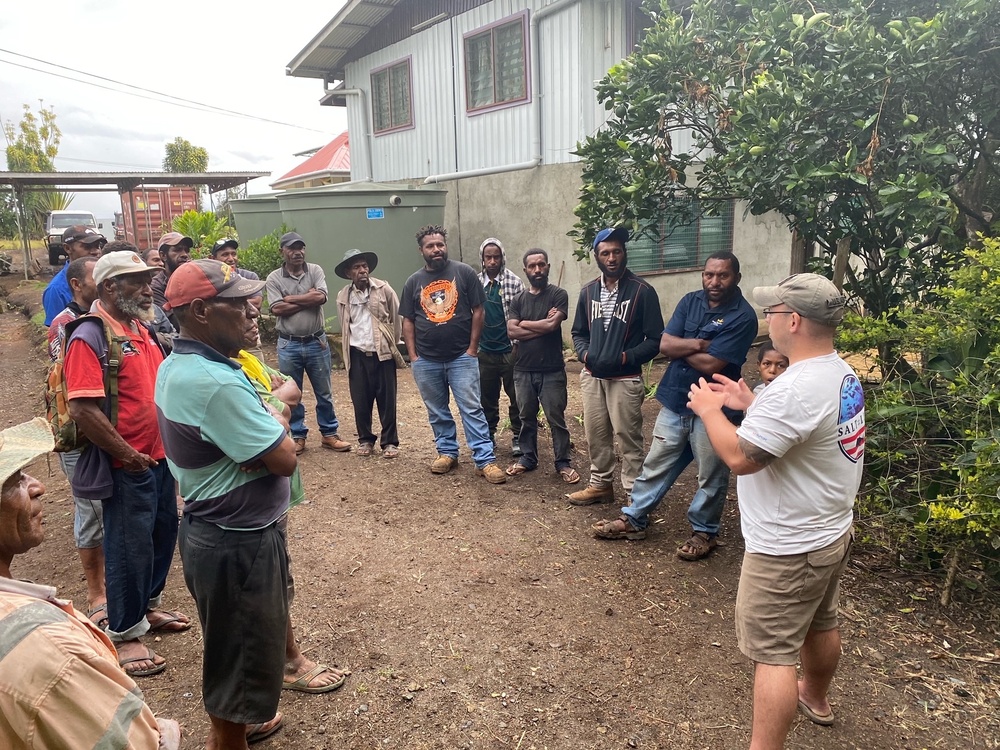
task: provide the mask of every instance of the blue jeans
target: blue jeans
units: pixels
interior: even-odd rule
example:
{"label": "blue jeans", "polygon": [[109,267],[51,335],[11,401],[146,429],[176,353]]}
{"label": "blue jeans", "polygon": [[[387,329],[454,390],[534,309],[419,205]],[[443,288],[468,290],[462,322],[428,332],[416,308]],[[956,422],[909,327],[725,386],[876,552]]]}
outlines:
{"label": "blue jeans", "polygon": [[702,421],[694,415],[682,416],[662,407],[654,426],[652,443],[642,467],[642,471],[632,488],[631,505],[622,509],[622,513],[636,529],[645,529],[649,522],[648,515],[655,509],[692,458],[698,462],[698,488],[690,504],[687,515],[693,530],[714,536],[718,534],[725,503],[730,474],[729,468],[717,454],[712,446]]}
{"label": "blue jeans", "polygon": [[436,362],[420,357],[411,363],[414,380],[427,409],[438,453],[458,459],[457,425],[450,410],[449,388],[457,404],[468,446],[472,453],[476,467],[481,468],[495,462],[494,447],[489,435],[489,430],[481,403],[479,362],[475,357],[464,353],[450,362]]}
{"label": "blue jeans", "polygon": [[[325,437],[338,434],[339,423],[335,413],[331,385],[331,358],[328,341],[325,336],[319,339],[302,342],[279,338],[277,348],[279,370],[292,378],[302,391],[305,374],[307,375],[316,398],[316,416],[320,434]],[[291,409],[290,424],[292,438],[306,438],[308,430],[305,424],[305,407],[300,403]]]}
{"label": "blue jeans", "polygon": [[175,481],[169,471],[166,460],[161,459],[158,465],[140,473],[131,473],[119,468],[112,469],[113,485],[112,496],[103,501],[105,572],[107,593],[108,637],[117,642],[132,640],[146,633],[150,627],[145,615],[150,606],[157,606],[164,587],[172,560],[177,536],[178,524]]}

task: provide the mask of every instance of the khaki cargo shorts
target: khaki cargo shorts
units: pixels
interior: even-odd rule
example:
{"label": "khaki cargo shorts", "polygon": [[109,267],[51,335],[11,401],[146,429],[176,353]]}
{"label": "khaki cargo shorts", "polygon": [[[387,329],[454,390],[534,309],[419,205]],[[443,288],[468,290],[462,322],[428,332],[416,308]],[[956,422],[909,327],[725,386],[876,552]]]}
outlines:
{"label": "khaki cargo shorts", "polygon": [[838,623],[839,579],[848,562],[853,535],[853,528],[832,544],[822,549],[797,555],[777,556],[745,552],[739,584],[735,616],[738,645],[742,653],[755,662],[771,665],[795,665],[801,648],[809,630],[823,631],[835,629]]}

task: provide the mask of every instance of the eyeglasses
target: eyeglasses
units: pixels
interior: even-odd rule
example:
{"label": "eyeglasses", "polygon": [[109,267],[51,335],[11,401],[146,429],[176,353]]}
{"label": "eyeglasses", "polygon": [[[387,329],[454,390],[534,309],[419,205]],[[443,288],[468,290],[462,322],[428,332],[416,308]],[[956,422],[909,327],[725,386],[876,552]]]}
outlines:
{"label": "eyeglasses", "polygon": [[762,312],[763,316],[766,318],[772,315],[781,314],[793,314],[795,311],[775,311],[770,308],[764,308]]}

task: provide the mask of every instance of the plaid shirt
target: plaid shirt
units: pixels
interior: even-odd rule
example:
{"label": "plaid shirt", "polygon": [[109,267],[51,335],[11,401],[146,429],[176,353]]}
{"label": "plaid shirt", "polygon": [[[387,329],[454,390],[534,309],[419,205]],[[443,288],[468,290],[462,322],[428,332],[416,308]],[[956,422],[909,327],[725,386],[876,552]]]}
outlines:
{"label": "plaid shirt", "polygon": [[479,272],[479,277],[484,289],[489,289],[491,284],[499,284],[504,316],[506,321],[509,305],[515,296],[524,290],[524,284],[518,276],[504,267],[496,280],[491,280],[485,271]]}

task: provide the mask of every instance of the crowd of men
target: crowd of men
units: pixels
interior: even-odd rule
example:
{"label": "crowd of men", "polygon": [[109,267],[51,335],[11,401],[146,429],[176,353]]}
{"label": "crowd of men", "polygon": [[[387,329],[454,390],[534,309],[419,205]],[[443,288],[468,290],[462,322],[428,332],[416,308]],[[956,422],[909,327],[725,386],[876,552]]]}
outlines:
{"label": "crowd of men", "polygon": [[[520,258],[527,285],[508,267],[504,244],[491,236],[480,245],[481,272],[449,257],[445,228],[427,225],[415,235],[423,267],[410,276],[399,294],[375,275],[378,254],[350,249],[334,271],[347,282],[336,298],[358,443],[342,440],[333,400],[330,347],[324,324],[328,290],[323,268],[306,260],[306,240],[293,231],[281,236],[282,265],[265,279],[238,267],[238,241],[220,239],[209,259],[191,260],[192,239],[168,232],[148,262],[127,242],[107,244],[95,231],[73,226],[64,235],[69,261],[45,292],[50,357],[63,366],[70,414],[90,445],[59,455],[74,495],[74,537],[87,585],[86,616],[43,587],[9,583],[11,557],[40,542],[42,534],[19,534],[45,489],[21,469],[53,444],[42,422],[4,430],[0,453],[4,481],[0,517],[0,643],[11,612],[24,612],[43,651],[48,630],[60,630],[81,652],[64,657],[88,663],[61,693],[40,697],[32,718],[36,727],[96,689],[108,700],[133,700],[129,726],[113,728],[136,747],[175,747],[181,738],[176,723],[153,719],[131,680],[163,672],[167,661],[147,644],[147,634],[187,631],[192,618],[163,606],[162,596],[176,545],[204,638],[203,691],[212,748],[243,748],[282,726],[278,703],[282,688],[317,694],[341,687],[346,673],[306,658],[296,645],[289,610],[293,589],[286,532],[288,510],[304,496],[297,459],[307,448],[308,430],[301,394],[306,375],[314,392],[320,445],[335,452],[398,458],[397,375],[400,336],[436,441],[430,472],[445,475],[459,464],[457,425],[449,403],[453,397],[477,474],[496,485],[538,469],[539,406],[550,429],[555,473],[568,486],[582,481],[571,460],[562,323],[569,318],[568,294],[549,280],[549,254],[531,247]],[[571,328],[580,374],[590,468],[587,486],[566,496],[574,507],[613,502],[618,459],[624,503],[618,516],[593,524],[592,535],[605,540],[644,540],[652,513],[689,462],[697,465],[697,489],[687,509],[692,534],[676,552],[682,561],[702,560],[717,547],[731,472],[736,472],[745,547],[736,614],[738,646],[755,664],[752,748],[781,748],[797,709],[818,725],[834,723],[827,692],[838,661],[837,599],[852,539],[852,510],[863,464],[864,414],[861,383],[832,347],[846,298],[824,277],[802,273],[753,292],[773,335],[758,357],[767,387],[751,393],[740,373],[758,331],[757,314],[740,291],[740,261],[729,251],[710,254],[701,275],[702,288],[683,296],[665,326],[656,289],[628,269],[627,230],[607,227],[596,234],[592,249],[600,275],[580,291]],[[642,446],[643,366],[660,353],[671,360],[655,392],[661,406],[648,452]],[[259,358],[258,320],[265,292],[269,312],[277,318],[278,369]],[[497,459],[501,390],[508,394],[512,463],[502,469]],[[97,737],[116,720],[96,710],[78,728]],[[16,652],[0,655],[0,677],[26,660]],[[0,734],[26,725],[0,721]]]}

